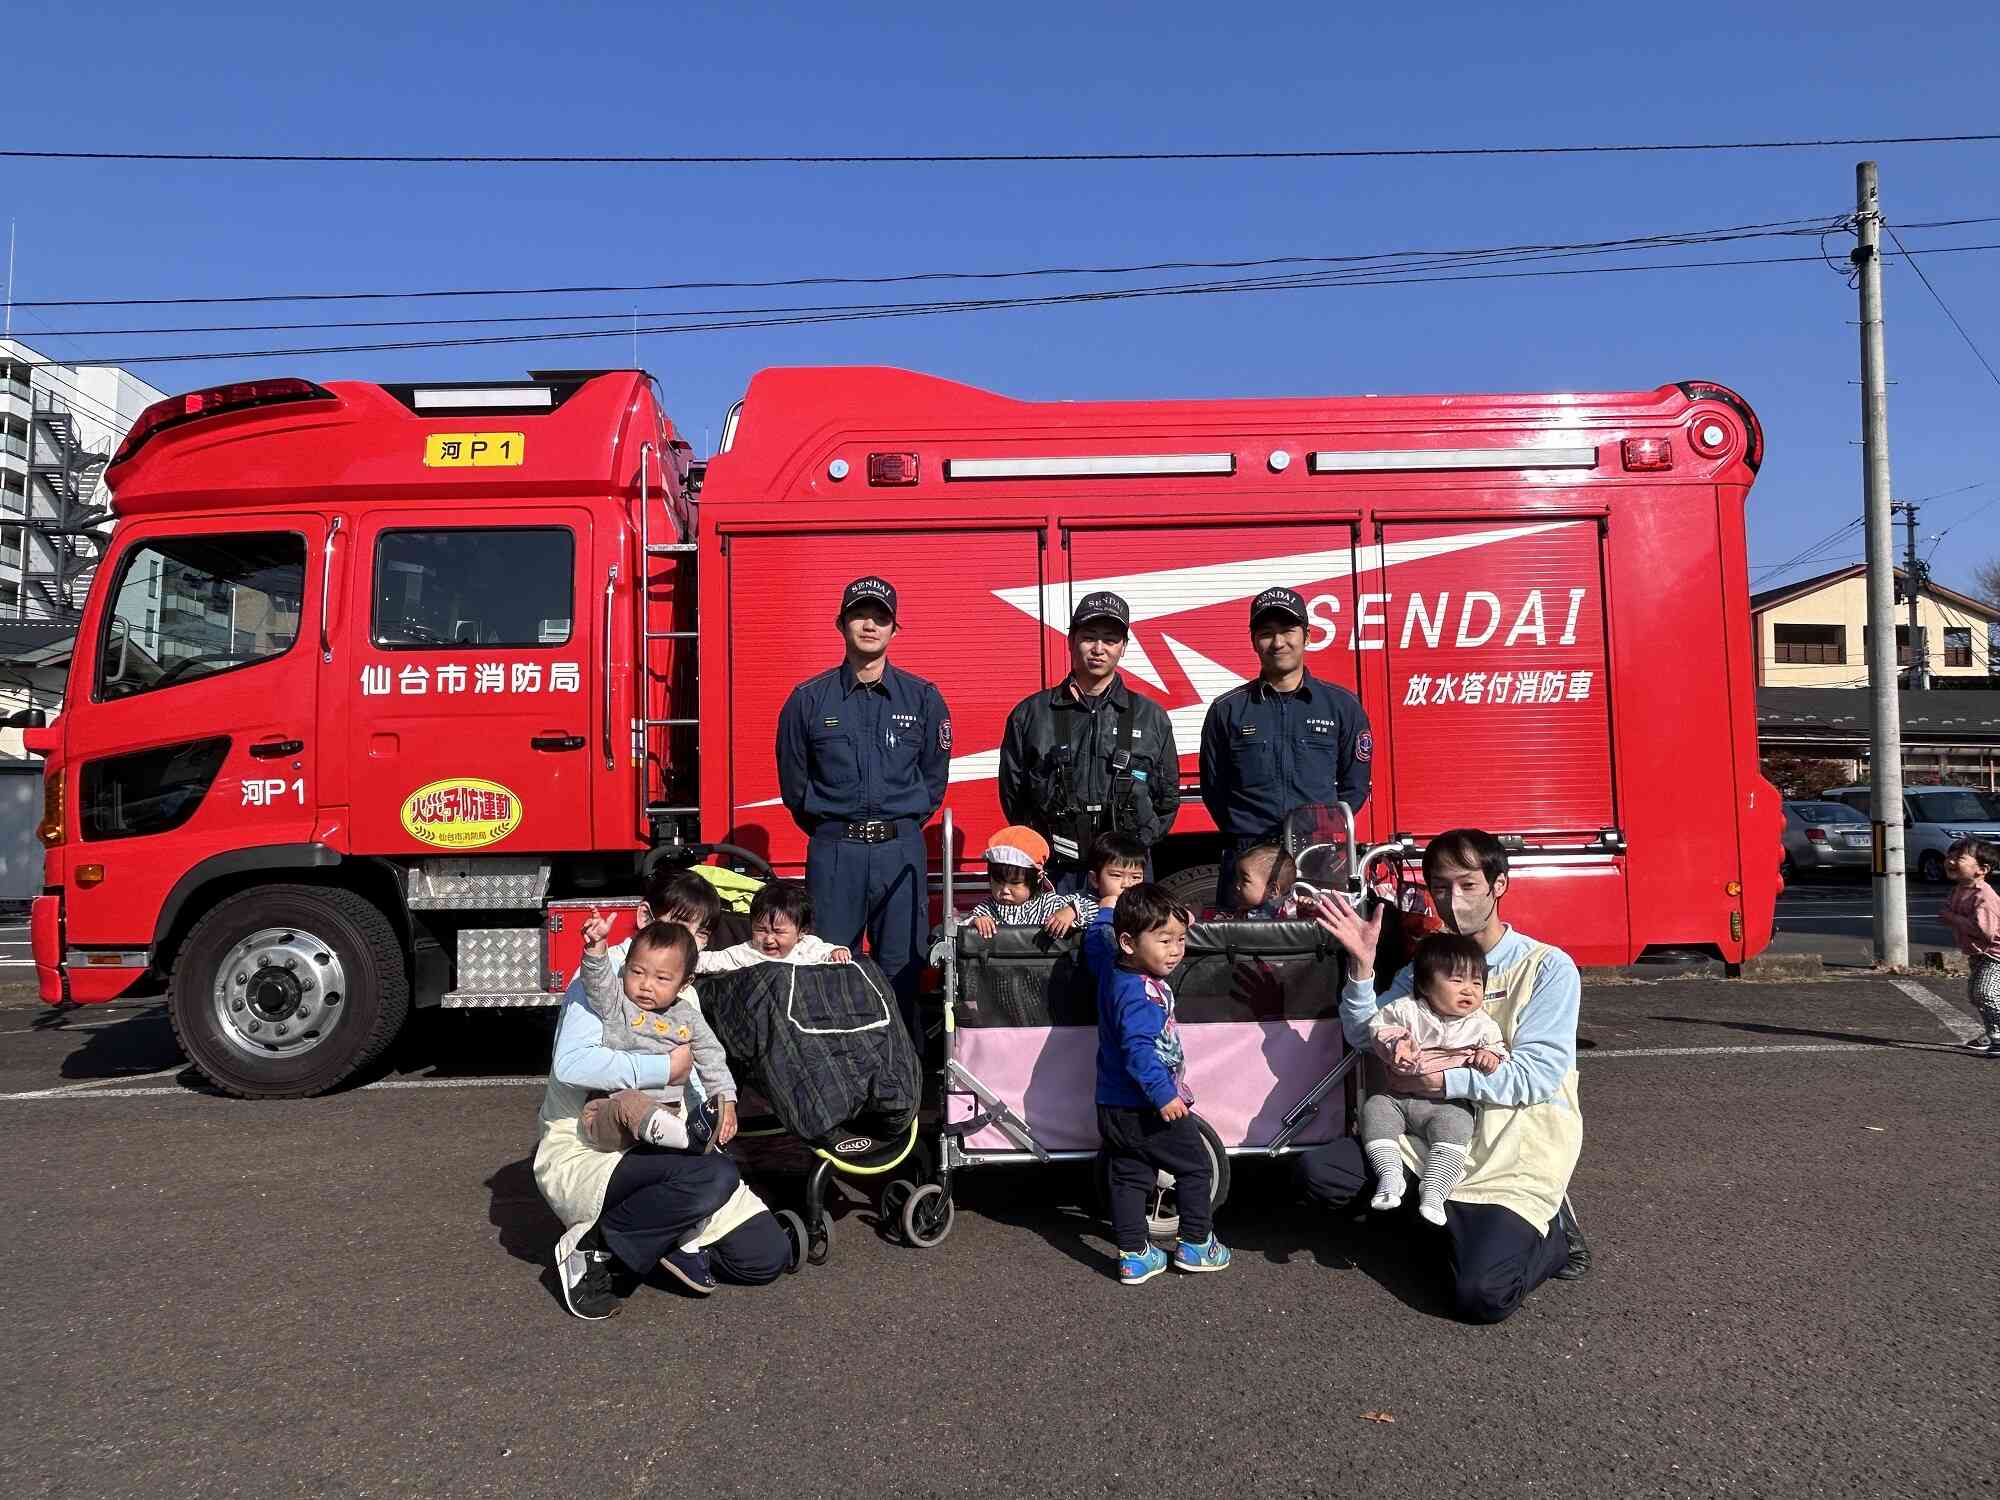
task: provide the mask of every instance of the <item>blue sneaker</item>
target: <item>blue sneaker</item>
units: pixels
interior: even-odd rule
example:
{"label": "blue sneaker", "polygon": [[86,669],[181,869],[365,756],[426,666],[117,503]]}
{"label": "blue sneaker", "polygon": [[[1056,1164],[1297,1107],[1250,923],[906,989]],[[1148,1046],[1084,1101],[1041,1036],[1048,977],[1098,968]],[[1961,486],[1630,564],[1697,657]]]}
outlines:
{"label": "blue sneaker", "polygon": [[677,1248],[668,1251],[660,1260],[660,1267],[693,1293],[703,1296],[713,1294],[717,1284],[710,1270],[709,1258],[706,1251]]}
{"label": "blue sneaker", "polygon": [[1176,1268],[1187,1273],[1218,1271],[1227,1267],[1231,1260],[1231,1253],[1212,1233],[1205,1242],[1198,1245],[1182,1240],[1177,1244],[1173,1262]]}
{"label": "blue sneaker", "polygon": [[1119,1262],[1119,1281],[1125,1285],[1139,1285],[1164,1272],[1168,1266],[1168,1256],[1158,1246],[1148,1243],[1141,1252],[1121,1252]]}

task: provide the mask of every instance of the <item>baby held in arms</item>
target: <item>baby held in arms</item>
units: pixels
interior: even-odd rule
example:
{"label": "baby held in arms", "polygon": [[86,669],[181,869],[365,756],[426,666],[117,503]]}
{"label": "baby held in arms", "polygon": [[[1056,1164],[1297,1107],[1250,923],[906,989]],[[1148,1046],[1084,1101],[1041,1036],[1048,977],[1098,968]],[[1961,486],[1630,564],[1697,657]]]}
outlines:
{"label": "baby held in arms", "polygon": [[1457,934],[1437,933],[1419,942],[1413,960],[1414,993],[1379,1009],[1370,1022],[1371,1046],[1379,1067],[1372,1071],[1383,1085],[1365,1096],[1359,1116],[1364,1153],[1378,1180],[1371,1207],[1380,1211],[1399,1207],[1405,1194],[1405,1174],[1398,1141],[1406,1134],[1428,1146],[1419,1192],[1419,1214],[1434,1225],[1445,1223],[1444,1200],[1463,1177],[1476,1122],[1472,1103],[1440,1096],[1445,1071],[1464,1066],[1491,1075],[1507,1056],[1498,1025],[1485,1009],[1486,959],[1477,941]]}

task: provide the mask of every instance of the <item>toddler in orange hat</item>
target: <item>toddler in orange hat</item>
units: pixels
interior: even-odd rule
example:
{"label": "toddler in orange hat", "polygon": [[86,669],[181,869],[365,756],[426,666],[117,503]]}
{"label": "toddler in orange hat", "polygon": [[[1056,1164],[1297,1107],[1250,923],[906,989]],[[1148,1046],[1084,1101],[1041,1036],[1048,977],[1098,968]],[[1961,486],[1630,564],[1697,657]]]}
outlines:
{"label": "toddler in orange hat", "polygon": [[1062,935],[1075,927],[1088,925],[1096,914],[1096,902],[1084,894],[1062,895],[1051,890],[1043,870],[1050,853],[1047,841],[1031,827],[1011,824],[994,833],[983,852],[988,868],[989,898],[974,907],[969,918],[982,937],[991,937],[1000,926],[1039,926],[1052,935]]}

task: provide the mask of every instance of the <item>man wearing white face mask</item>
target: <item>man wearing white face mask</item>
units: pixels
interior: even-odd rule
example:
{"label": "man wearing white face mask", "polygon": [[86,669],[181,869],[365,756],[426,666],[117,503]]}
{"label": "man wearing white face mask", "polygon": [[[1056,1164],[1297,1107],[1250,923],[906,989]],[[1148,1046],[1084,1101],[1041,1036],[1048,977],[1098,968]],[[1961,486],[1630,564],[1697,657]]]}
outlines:
{"label": "man wearing white face mask", "polygon": [[[1497,1322],[1511,1315],[1528,1292],[1550,1277],[1572,1280],[1586,1274],[1591,1256],[1565,1194],[1583,1142],[1575,1063],[1580,984],[1575,963],[1558,949],[1536,942],[1501,922],[1497,908],[1509,884],[1507,853],[1496,837],[1478,829],[1456,829],[1432,838],[1424,852],[1425,883],[1446,926],[1479,942],[1489,967],[1486,1008],[1500,1027],[1509,1055],[1492,1075],[1457,1067],[1443,1074],[1442,1097],[1472,1102],[1478,1116],[1465,1174],[1445,1205],[1455,1308],[1468,1321]],[[1384,909],[1364,920],[1337,896],[1319,907],[1319,922],[1341,945],[1350,959],[1340,1009],[1349,1045],[1367,1048],[1369,1020],[1379,1007],[1413,992],[1413,972],[1406,966],[1378,997],[1373,972]],[[1312,1199],[1337,1207],[1370,1190],[1373,1178],[1358,1141],[1348,1137],[1303,1153],[1299,1159],[1299,1183]],[[1406,1165],[1419,1172],[1422,1163],[1407,1138],[1402,1144]]]}

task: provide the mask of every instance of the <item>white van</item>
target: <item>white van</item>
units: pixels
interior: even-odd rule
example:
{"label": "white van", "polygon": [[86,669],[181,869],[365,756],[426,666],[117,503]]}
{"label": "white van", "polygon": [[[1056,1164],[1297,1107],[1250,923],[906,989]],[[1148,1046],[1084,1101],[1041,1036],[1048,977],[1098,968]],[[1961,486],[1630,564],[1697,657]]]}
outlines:
{"label": "white van", "polygon": [[[1944,853],[1957,839],[1971,837],[2000,842],[2000,798],[1971,788],[1941,785],[1905,786],[1905,863],[1927,882],[1942,882],[1945,878]],[[1833,789],[1819,800],[1836,801],[1854,808],[1865,816],[1870,812],[1871,789],[1867,784]]]}

